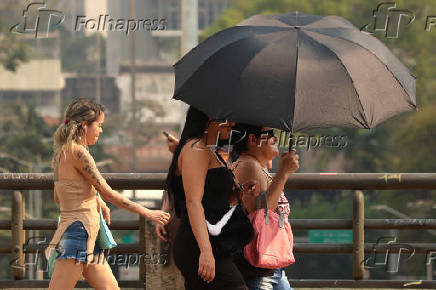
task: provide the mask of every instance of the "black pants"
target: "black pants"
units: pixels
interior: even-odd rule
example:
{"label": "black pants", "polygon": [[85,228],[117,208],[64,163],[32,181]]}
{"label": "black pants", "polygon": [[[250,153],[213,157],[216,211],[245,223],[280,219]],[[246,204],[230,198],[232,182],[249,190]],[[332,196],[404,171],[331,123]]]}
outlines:
{"label": "black pants", "polygon": [[217,289],[224,290],[229,289],[248,290],[242,275],[234,263],[231,256],[219,257],[215,257],[215,277],[213,281],[207,284],[198,274],[198,264],[200,252],[196,239],[191,230],[188,226],[181,225],[178,229],[175,238],[173,252],[175,262],[185,279],[185,289]]}

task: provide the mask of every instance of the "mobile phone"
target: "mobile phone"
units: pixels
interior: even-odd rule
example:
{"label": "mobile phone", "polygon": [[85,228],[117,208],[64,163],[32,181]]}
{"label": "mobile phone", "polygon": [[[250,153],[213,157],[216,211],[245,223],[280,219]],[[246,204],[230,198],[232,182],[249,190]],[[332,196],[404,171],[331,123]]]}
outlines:
{"label": "mobile phone", "polygon": [[169,133],[165,131],[161,132],[164,134],[162,135],[166,135],[164,136],[168,138],[169,137]]}

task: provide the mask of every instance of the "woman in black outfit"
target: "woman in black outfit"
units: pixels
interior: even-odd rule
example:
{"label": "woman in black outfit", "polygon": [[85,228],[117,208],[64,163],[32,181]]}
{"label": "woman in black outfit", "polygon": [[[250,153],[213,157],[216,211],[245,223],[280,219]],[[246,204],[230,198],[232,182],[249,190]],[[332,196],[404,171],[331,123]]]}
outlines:
{"label": "woman in black outfit", "polygon": [[[176,213],[181,219],[181,223],[176,233],[173,251],[175,262],[185,279],[185,289],[247,289],[241,274],[233,262],[230,251],[222,251],[215,242],[215,236],[210,236],[206,221],[215,226],[229,210],[230,206],[236,203],[236,198],[233,192],[233,176],[213,146],[217,139],[228,139],[234,123],[215,121],[191,106],[187,113],[185,126],[182,132],[180,142],[176,149],[170,166],[166,183],[170,198],[174,199]],[[254,192],[254,188],[247,186],[249,188]]]}

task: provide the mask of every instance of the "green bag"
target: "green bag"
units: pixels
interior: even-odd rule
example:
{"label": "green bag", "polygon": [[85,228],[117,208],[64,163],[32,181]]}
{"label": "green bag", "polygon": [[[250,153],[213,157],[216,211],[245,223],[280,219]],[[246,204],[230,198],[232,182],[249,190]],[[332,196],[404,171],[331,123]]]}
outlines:
{"label": "green bag", "polygon": [[53,271],[56,260],[56,249],[54,249],[50,255],[48,262],[48,275],[51,279]]}
{"label": "green bag", "polygon": [[[100,228],[97,239],[100,247],[102,249],[110,249],[117,246],[117,244],[114,239],[111,232],[106,223],[103,217],[103,215],[101,209],[101,204],[99,208],[100,218]],[[100,193],[97,193],[98,197],[100,197]]]}
{"label": "green bag", "polygon": [[[56,247],[50,254],[48,262],[48,275],[51,279],[54,268],[54,267],[56,260],[56,256],[57,254]],[[58,216],[58,225],[60,221],[60,216]]]}

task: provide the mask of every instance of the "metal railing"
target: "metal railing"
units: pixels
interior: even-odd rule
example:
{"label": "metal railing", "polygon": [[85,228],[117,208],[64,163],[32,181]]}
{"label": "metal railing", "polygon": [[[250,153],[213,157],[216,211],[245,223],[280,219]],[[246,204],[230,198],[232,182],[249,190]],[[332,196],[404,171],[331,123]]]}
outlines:
{"label": "metal railing", "polygon": [[[353,244],[321,244],[295,243],[294,253],[345,254],[352,254],[352,270],[353,280],[290,280],[293,287],[297,288],[301,287],[322,288],[328,287],[347,288],[425,288],[436,289],[436,281],[431,280],[419,281],[373,280],[364,280],[364,253],[387,252],[387,244],[378,244],[364,243],[364,230],[391,229],[403,230],[408,229],[436,229],[436,219],[364,219],[364,199],[362,190],[373,189],[383,190],[392,189],[436,189],[436,174],[432,173],[303,173],[292,174],[286,185],[286,189],[344,189],[355,190],[352,205],[352,219],[291,219],[292,230],[327,229],[353,229]],[[56,230],[57,221],[53,220],[30,220],[24,218],[24,204],[22,196],[19,190],[40,190],[53,188],[53,174],[23,174],[8,173],[0,175],[0,190],[13,190],[11,220],[0,220],[0,230],[11,230],[11,245],[0,245],[0,254],[11,254],[11,261],[24,261],[23,255],[43,250],[43,245],[24,245],[24,235],[26,230]],[[136,173],[134,174],[102,174],[113,189],[163,189],[166,173]],[[145,253],[145,220],[141,218],[139,220],[123,221],[112,220],[110,228],[114,230],[140,230],[140,240],[138,244],[121,244],[112,250],[113,253]],[[25,267],[15,267],[12,272],[14,280],[0,281],[0,287],[5,288],[42,288],[48,286],[48,280],[23,280]],[[145,265],[141,260],[139,279],[135,281],[119,281],[120,287],[144,288],[146,277]],[[408,244],[413,247],[416,253],[426,253],[430,251],[436,251],[436,243]],[[88,287],[87,282],[79,282],[76,287]]]}

